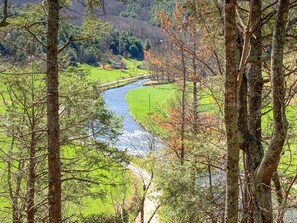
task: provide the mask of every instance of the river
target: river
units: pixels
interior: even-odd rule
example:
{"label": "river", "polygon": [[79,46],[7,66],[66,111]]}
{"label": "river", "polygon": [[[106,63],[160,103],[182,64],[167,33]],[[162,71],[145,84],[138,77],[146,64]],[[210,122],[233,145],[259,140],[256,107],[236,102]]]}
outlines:
{"label": "river", "polygon": [[[160,146],[160,143],[155,143],[157,142],[154,136],[148,132],[143,129],[131,116],[129,110],[125,97],[128,91],[142,87],[143,84],[148,81],[147,79],[138,81],[132,83],[121,87],[111,89],[104,91],[102,95],[105,102],[111,111],[118,115],[123,117],[123,133],[118,138],[117,142],[113,146],[121,150],[126,150],[130,154],[141,156],[143,156],[152,149],[154,150]],[[284,221],[286,223],[293,223],[297,222],[297,212],[296,208],[289,208],[285,214]],[[224,174],[223,173],[219,173],[220,177]]]}
{"label": "river", "polygon": [[151,150],[155,150],[158,145],[154,136],[148,132],[143,129],[131,116],[129,110],[125,97],[128,91],[139,88],[146,82],[148,81],[148,79],[144,79],[116,88],[109,89],[103,92],[102,96],[107,106],[111,111],[120,116],[123,117],[123,129],[122,135],[119,136],[117,142],[113,146],[121,150],[126,150],[130,154],[144,156],[147,152]]}

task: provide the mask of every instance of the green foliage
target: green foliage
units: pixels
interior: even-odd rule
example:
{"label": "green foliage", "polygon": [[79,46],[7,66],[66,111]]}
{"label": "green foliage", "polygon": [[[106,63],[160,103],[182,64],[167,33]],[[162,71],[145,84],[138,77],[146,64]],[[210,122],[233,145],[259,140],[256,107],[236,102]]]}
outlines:
{"label": "green foliage", "polygon": [[[155,25],[160,25],[160,21],[158,17],[158,15],[162,10],[162,14],[163,13],[167,15],[172,15],[173,12],[176,4],[176,0],[168,0],[166,1],[154,0],[150,8],[151,18],[151,23]],[[180,0],[178,1],[181,2]]]}
{"label": "green foliage", "polygon": [[119,54],[125,57],[130,57],[136,59],[142,60],[144,57],[144,50],[142,45],[142,41],[136,37],[131,33],[127,32],[121,32],[115,31],[112,35],[112,41],[111,39],[110,49],[112,50],[113,54],[117,55]]}
{"label": "green foliage", "polygon": [[151,48],[151,42],[147,39],[146,38],[144,45],[144,49],[147,51],[149,51]]}
{"label": "green foliage", "polygon": [[[59,46],[64,45],[71,37],[73,40],[65,50],[61,53],[60,60],[63,66],[75,66],[79,63],[84,63],[92,65],[97,65],[98,62],[102,60],[106,60],[105,56],[107,52],[111,50],[116,55],[122,55],[140,60],[144,59],[142,41],[136,37],[132,33],[113,31],[105,24],[88,22],[84,23],[83,28],[74,26],[65,22],[60,22],[59,39]],[[0,55],[12,58],[20,62],[27,62],[31,57],[37,57],[46,53],[45,49],[25,30],[21,29],[14,29],[12,30],[8,30],[4,41],[0,43]],[[45,37],[41,35],[40,40],[44,42],[47,41]]]}
{"label": "green foliage", "polygon": [[140,3],[135,2],[131,2],[131,3],[126,4],[124,11],[123,11],[119,14],[124,17],[137,18],[140,11],[141,7]]}
{"label": "green foliage", "polygon": [[[137,59],[144,59],[142,41],[136,37],[131,33],[114,31],[107,23],[102,23],[93,17],[95,16],[88,15],[85,19],[82,26],[78,27],[64,21],[60,21],[59,36],[59,47],[61,47],[70,40],[72,41],[62,55],[63,59],[61,60],[65,66],[70,65],[77,65],[78,62],[96,65],[98,61],[104,60],[105,55],[110,49],[114,54],[118,55],[118,54]],[[14,28],[10,29],[7,29],[6,34],[5,41],[0,43],[0,55],[1,55],[15,59],[20,62],[28,61],[31,57],[27,55],[36,57],[46,53],[46,49],[31,36],[26,29],[19,28]],[[31,9],[26,5],[18,9],[14,8],[16,14],[15,25],[21,28],[24,24],[29,27],[33,33],[45,33],[46,25],[45,23],[38,23],[45,20],[42,9],[38,4],[34,4]],[[38,34],[37,36],[41,42],[46,43],[46,35],[42,34]],[[101,1],[92,1],[91,6],[96,8]],[[35,26],[30,27],[30,24],[38,21]]]}
{"label": "green foliage", "polygon": [[[207,167],[198,162],[205,156],[202,150],[198,154],[194,154],[187,156],[187,160],[184,165],[180,165],[180,161],[178,160],[167,157],[166,163],[159,159],[157,173],[159,185],[162,187],[162,197],[161,197],[163,222],[173,223],[177,223],[181,222],[185,223],[200,222],[218,222],[219,217],[222,213],[223,208],[220,207],[224,200],[220,198],[224,191],[224,185],[217,182],[219,178],[213,169],[211,167],[211,172],[208,172]],[[211,185],[209,179],[209,173],[213,179]],[[201,149],[196,146],[197,151]]]}
{"label": "green foliage", "polygon": [[[107,147],[106,143],[114,139],[119,133],[120,119],[116,117],[104,106],[104,102],[90,82],[82,76],[78,76],[74,68],[72,72],[60,73],[60,129],[62,169],[63,175],[63,187],[68,189],[63,191],[65,217],[81,213],[87,216],[89,214],[100,213],[100,205],[103,213],[109,211],[109,215],[114,215],[113,208],[113,203],[131,195],[130,176],[119,163],[125,162],[127,158],[122,152]],[[9,75],[1,75],[1,84],[1,140],[3,145],[1,159],[2,176],[0,184],[1,191],[4,191],[6,200],[1,200],[0,209],[2,217],[7,218],[2,213],[6,204],[6,211],[10,213],[9,196],[7,185],[7,176],[8,160],[4,157],[9,157],[10,163],[14,165],[11,169],[13,178],[12,188],[16,188],[16,178],[20,176],[21,194],[26,194],[27,189],[26,175],[30,160],[28,159],[30,146],[35,145],[36,151],[36,160],[35,173],[37,177],[35,185],[36,192],[35,199],[37,205],[36,220],[47,210],[46,202],[39,203],[44,197],[47,181],[46,174],[42,174],[46,165],[46,132],[44,128],[46,124],[46,109],[44,101],[46,95],[44,74],[39,74],[28,69],[22,69],[15,73],[11,71]],[[19,212],[25,212],[26,197],[22,197],[19,193],[14,195],[19,201]],[[32,142],[32,134],[36,131],[36,140]],[[90,212],[90,207],[95,208]],[[99,138],[105,140],[99,142]]]}

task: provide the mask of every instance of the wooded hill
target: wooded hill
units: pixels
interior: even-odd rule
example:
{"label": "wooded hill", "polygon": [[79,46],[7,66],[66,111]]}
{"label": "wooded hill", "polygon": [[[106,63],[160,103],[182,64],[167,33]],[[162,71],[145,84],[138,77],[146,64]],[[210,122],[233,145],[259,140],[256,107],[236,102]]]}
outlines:
{"label": "wooded hill", "polygon": [[[153,45],[157,45],[164,37],[159,27],[155,26],[156,22],[153,15],[155,11],[161,9],[166,8],[167,11],[172,11],[175,1],[170,0],[165,3],[153,0],[139,0],[133,1],[129,0],[125,1],[109,0],[104,2],[105,8],[98,10],[98,17],[104,22],[110,22],[113,27],[121,31],[125,31],[130,32],[142,40],[149,39]],[[76,0],[72,2],[71,7],[64,6],[62,10],[64,14],[69,16],[71,21],[75,25],[81,25],[83,17],[85,10],[85,5],[80,1]],[[12,0],[11,4],[20,6],[29,3],[36,3],[40,0]]]}
{"label": "wooded hill", "polygon": [[[166,11],[171,11],[173,2],[164,4],[157,1],[127,1],[125,2],[113,0],[111,1],[106,1],[104,10],[100,8],[96,8],[96,16],[102,23],[101,29],[102,35],[98,35],[91,39],[87,38],[80,42],[73,41],[64,53],[67,57],[66,64],[75,65],[77,62],[91,64],[95,64],[100,61],[109,62],[114,60],[111,55],[119,55],[140,60],[144,59],[144,50],[159,46],[164,38],[163,34],[158,26],[158,21],[154,20],[154,13],[164,7],[167,8]],[[40,54],[44,53],[44,49],[39,44],[35,44],[35,39],[22,29],[14,29],[13,31],[8,29],[1,34],[3,40],[0,44],[0,53],[5,57],[13,58],[18,62],[23,62],[25,58],[25,54]],[[81,31],[81,27],[83,23],[87,8],[82,2],[77,0],[68,5],[61,6],[62,19],[60,23],[61,29],[59,39],[61,43],[65,43],[70,36],[78,35]],[[37,0],[20,1],[14,0],[10,2],[9,13],[13,17],[23,15],[24,19],[34,16],[42,18],[42,16],[35,13],[29,13],[35,7],[42,7],[37,5],[41,2]],[[111,24],[111,26],[106,27],[104,23]],[[26,47],[26,53],[21,49]],[[18,46],[16,49],[12,43]],[[43,37],[42,41],[46,40]]]}

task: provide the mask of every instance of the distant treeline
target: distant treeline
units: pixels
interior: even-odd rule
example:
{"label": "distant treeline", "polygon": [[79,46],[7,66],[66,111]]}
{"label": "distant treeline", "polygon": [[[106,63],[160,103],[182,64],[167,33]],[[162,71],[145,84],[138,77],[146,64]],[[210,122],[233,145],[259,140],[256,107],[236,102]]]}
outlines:
{"label": "distant treeline", "polygon": [[[107,31],[95,37],[81,41],[72,42],[63,53],[63,60],[72,65],[79,63],[95,64],[99,62],[108,60],[109,55],[120,55],[131,58],[141,60],[144,58],[144,50],[150,49],[152,44],[154,46],[159,46],[163,38],[164,38],[159,28],[159,21],[156,15],[161,10],[167,14],[172,13],[175,4],[175,0],[163,1],[152,0],[148,1],[137,0],[137,1],[124,3],[120,1],[113,0],[107,6],[107,13],[111,13],[110,21],[112,25]],[[46,50],[38,43],[34,39],[25,29],[14,29],[5,31],[5,33],[1,33],[0,46],[0,55],[18,62],[24,62],[32,56],[39,56],[45,54]],[[72,25],[65,22],[61,22],[60,36],[59,40],[60,44],[65,43],[69,37],[78,35],[81,30],[79,26]],[[84,10],[82,4],[73,4],[72,10],[79,11]],[[9,3],[16,4],[32,2],[31,0],[21,1],[14,0]],[[11,6],[10,13],[17,14],[20,8]],[[46,41],[42,36],[41,41]]]}
{"label": "distant treeline", "polygon": [[[130,32],[114,30],[110,29],[100,35],[87,39],[79,41],[73,41],[67,48],[63,54],[63,59],[70,65],[75,65],[78,63],[95,64],[100,61],[106,60],[108,55],[121,55],[125,57],[142,60],[144,57],[144,49],[150,49],[150,42],[147,40],[143,41],[135,36]],[[15,29],[13,30],[7,31],[2,35],[2,39],[0,42],[0,55],[6,58],[10,58],[18,62],[24,62],[32,56],[37,57],[47,52],[26,30],[20,29]],[[59,41],[61,45],[67,41],[69,37],[79,35],[80,28],[67,24],[62,24],[61,28]],[[43,38],[41,38],[42,41],[47,41]]]}

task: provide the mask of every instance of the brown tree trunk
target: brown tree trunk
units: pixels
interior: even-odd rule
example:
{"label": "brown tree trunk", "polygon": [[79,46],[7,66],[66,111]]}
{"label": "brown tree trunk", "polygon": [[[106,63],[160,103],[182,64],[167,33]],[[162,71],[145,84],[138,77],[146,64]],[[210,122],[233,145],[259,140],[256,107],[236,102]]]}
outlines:
{"label": "brown tree trunk", "polygon": [[271,179],[276,172],[287,133],[288,124],[287,123],[285,109],[285,83],[283,65],[283,53],[285,40],[287,17],[288,19],[289,4],[290,0],[280,0],[279,2],[276,21],[274,29],[272,45],[271,68],[272,91],[273,111],[273,118],[274,124],[272,136],[269,146],[256,173],[256,179],[257,201],[259,208],[261,219],[263,223],[273,222],[271,194]]}
{"label": "brown tree trunk", "polygon": [[197,133],[198,129],[198,104],[197,85],[198,81],[197,66],[196,60],[197,44],[197,35],[196,30],[193,30],[193,53],[192,57],[193,75],[193,106],[192,104],[193,108],[193,130],[195,134]]}
{"label": "brown tree trunk", "polygon": [[[32,117],[31,136],[31,144],[29,150],[29,169],[28,180],[27,185],[28,183],[27,190],[27,222],[30,223],[34,223],[35,211],[35,201],[34,203],[35,195],[35,187],[36,177],[35,173],[36,159],[36,140],[35,121],[35,110],[33,106],[32,111]],[[32,94],[32,99],[34,99],[34,94]]]}
{"label": "brown tree trunk", "polygon": [[49,221],[52,223],[61,223],[61,171],[60,156],[59,133],[59,104],[58,95],[59,97],[58,88],[58,50],[57,45],[58,39],[59,17],[59,9],[60,5],[58,0],[48,0],[49,7],[48,14],[48,23],[47,54],[47,116],[48,138],[48,167],[49,189],[48,193],[49,209]]}
{"label": "brown tree trunk", "polygon": [[263,151],[261,143],[261,119],[262,97],[263,80],[262,77],[262,65],[260,61],[262,50],[261,18],[261,0],[252,0],[250,3],[250,34],[250,57],[259,58],[255,62],[250,64],[248,71],[248,95],[247,105],[248,113],[248,118],[246,128],[248,128],[245,133],[244,139],[245,141],[245,173],[246,171],[245,180],[245,187],[243,203],[244,211],[242,222],[247,222],[251,223],[256,221],[259,210],[256,204],[257,202],[257,196],[255,191],[256,187],[256,184],[254,176],[254,172],[260,163],[263,157]]}
{"label": "brown tree trunk", "polygon": [[3,3],[3,18],[0,22],[0,27],[4,27],[10,24],[7,22],[8,14],[8,0],[4,0]]}
{"label": "brown tree trunk", "polygon": [[[259,143],[261,142],[261,120],[262,98],[263,81],[262,74],[262,62],[255,62],[251,63],[248,71],[248,75],[249,79],[248,80],[249,98],[248,103],[249,101],[249,129],[250,133],[256,138]],[[250,56],[253,57],[258,58],[258,61],[260,61],[262,53],[262,43],[261,18],[262,14],[261,9],[262,5],[261,4],[261,0],[252,0],[250,8],[251,8],[251,26],[250,47]]]}
{"label": "brown tree trunk", "polygon": [[182,75],[182,89],[181,108],[181,134],[180,132],[181,138],[181,150],[180,154],[181,164],[182,166],[184,164],[185,154],[185,141],[184,143],[185,137],[185,128],[186,122],[185,124],[186,118],[186,78],[187,78],[186,73],[186,67],[184,47],[184,43],[183,42],[180,51],[181,49]]}
{"label": "brown tree trunk", "polygon": [[[19,206],[20,193],[23,176],[22,174],[24,165],[24,161],[22,160],[16,161],[18,162],[17,166],[17,170],[16,179],[12,179],[12,174],[13,174],[12,170],[14,166],[12,158],[13,154],[14,144],[14,138],[12,138],[12,140],[8,155],[7,168],[7,182],[8,184],[9,196],[11,200],[12,210],[12,219],[14,223],[21,223],[22,221],[22,214],[20,209]],[[15,185],[15,190],[14,188]]]}
{"label": "brown tree trunk", "polygon": [[[193,82],[193,100],[192,104],[193,108],[193,130],[194,134],[196,134],[198,130],[198,103],[197,86],[197,82],[195,79]],[[195,67],[194,69],[196,69]]]}
{"label": "brown tree trunk", "polygon": [[227,174],[225,212],[225,222],[232,223],[238,223],[238,196],[239,188],[238,184],[239,176],[239,142],[237,130],[237,82],[236,43],[236,8],[237,0],[225,0],[225,42],[226,64],[225,96],[225,122],[227,137],[227,166],[226,170]]}
{"label": "brown tree trunk", "polygon": [[[7,165],[7,180],[8,184],[9,194],[11,200],[12,206],[12,219],[14,223],[21,223],[21,215],[19,207],[20,190],[22,178],[22,175],[20,174],[17,175],[15,183],[13,183],[12,174],[12,169],[13,165],[11,160],[8,160]],[[20,171],[18,172],[22,172],[23,165],[23,161],[19,161],[17,169]],[[9,157],[11,157],[12,153],[13,146],[14,144],[14,140],[12,140],[11,149],[10,147]],[[15,191],[13,188],[13,184],[16,184],[15,187],[16,185]]]}

